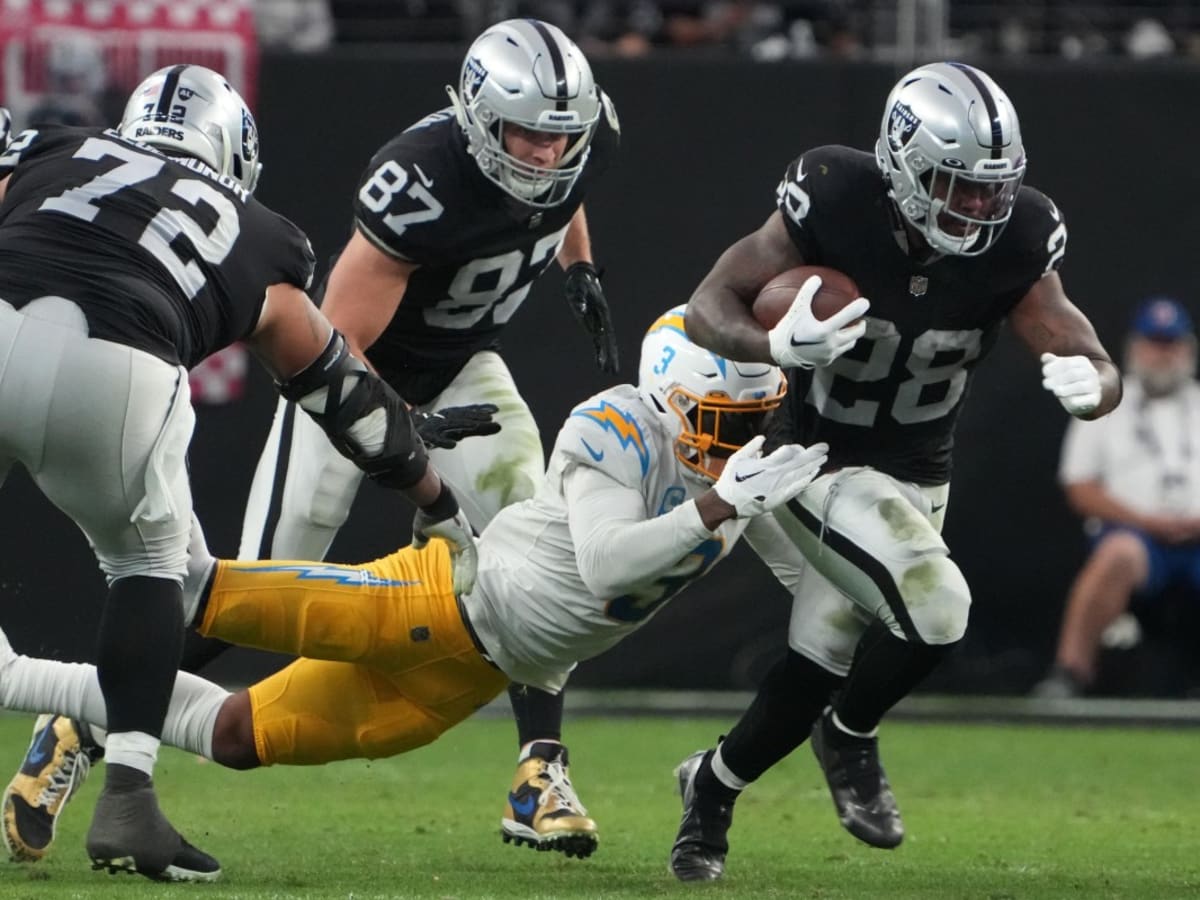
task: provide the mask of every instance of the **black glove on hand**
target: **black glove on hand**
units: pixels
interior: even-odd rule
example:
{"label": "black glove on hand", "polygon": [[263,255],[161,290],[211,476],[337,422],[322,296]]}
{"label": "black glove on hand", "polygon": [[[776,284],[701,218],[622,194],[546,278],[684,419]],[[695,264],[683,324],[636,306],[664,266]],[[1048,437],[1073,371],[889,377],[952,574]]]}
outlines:
{"label": "black glove on hand", "polygon": [[432,413],[424,413],[415,410],[411,412],[419,436],[426,446],[451,450],[463,438],[495,434],[501,430],[501,425],[491,418],[498,410],[497,405],[485,403],[441,408]]}
{"label": "black glove on hand", "polygon": [[609,307],[602,289],[598,272],[592,262],[580,261],[569,266],[565,273],[565,296],[575,318],[579,321],[592,337],[598,367],[607,374],[616,374],[619,368],[618,349],[612,325]]}

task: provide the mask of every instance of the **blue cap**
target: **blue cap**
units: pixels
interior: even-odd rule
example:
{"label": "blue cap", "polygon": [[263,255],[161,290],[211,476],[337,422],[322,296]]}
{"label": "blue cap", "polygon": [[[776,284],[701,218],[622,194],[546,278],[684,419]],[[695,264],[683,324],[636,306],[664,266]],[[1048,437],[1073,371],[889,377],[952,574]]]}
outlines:
{"label": "blue cap", "polygon": [[1144,301],[1139,308],[1133,320],[1132,327],[1133,332],[1143,337],[1153,340],[1168,341],[1178,340],[1193,334],[1193,322],[1187,311],[1175,300],[1165,297],[1154,297]]}

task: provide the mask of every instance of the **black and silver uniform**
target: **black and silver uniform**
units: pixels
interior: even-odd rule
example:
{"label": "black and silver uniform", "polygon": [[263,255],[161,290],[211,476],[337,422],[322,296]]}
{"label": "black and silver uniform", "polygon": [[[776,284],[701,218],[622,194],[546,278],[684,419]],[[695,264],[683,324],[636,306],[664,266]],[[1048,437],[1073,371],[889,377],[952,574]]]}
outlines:
{"label": "black and silver uniform", "polygon": [[39,297],[54,295],[72,300],[84,311],[91,336],[135,347],[171,363],[191,367],[210,354],[250,334],[257,325],[268,285],[284,283],[307,289],[315,261],[307,239],[299,229],[252,198],[239,185],[196,160],[168,158],[151,147],[125,139],[113,130],[48,126],[20,134],[0,158],[0,176],[12,173],[0,212],[0,298],[18,308]]}
{"label": "black and silver uniform", "polygon": [[601,173],[612,164],[619,142],[617,121],[606,97],[585,167],[563,204],[544,210],[520,204],[480,173],[451,110],[435,112],[392,139],[375,154],[362,177],[354,204],[356,228],[375,246],[392,257],[417,264],[395,316],[366,354],[381,376],[411,403],[428,402],[448,385],[474,353],[497,347],[500,332],[528,294],[531,285],[554,259],[571,220]]}
{"label": "black and silver uniform", "polygon": [[791,164],[778,190],[778,209],[805,264],[829,266],[850,276],[871,303],[866,334],[850,351],[826,368],[789,370],[787,413],[780,417],[781,438],[804,443],[828,441],[830,466],[868,465],[901,479],[924,485],[949,481],[954,427],[974,369],[994,345],[1002,320],[1044,274],[1059,267],[1065,251],[1066,230],[1058,210],[1046,196],[1028,186],[1020,189],[1010,221],[992,248],[977,257],[943,256],[924,265],[904,251],[896,235],[901,225],[873,155],[844,147],[827,145],[805,153]]}

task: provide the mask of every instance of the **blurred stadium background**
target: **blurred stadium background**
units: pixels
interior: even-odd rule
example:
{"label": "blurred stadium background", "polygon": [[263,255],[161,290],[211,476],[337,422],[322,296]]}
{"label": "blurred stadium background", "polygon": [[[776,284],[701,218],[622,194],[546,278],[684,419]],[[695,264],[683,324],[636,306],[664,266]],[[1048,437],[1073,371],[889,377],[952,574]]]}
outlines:
{"label": "blurred stadium background", "polygon": [[[1117,356],[1131,306],[1148,294],[1169,293],[1200,313],[1194,241],[1200,230],[1200,172],[1193,159],[1200,137],[1200,6],[1179,0],[1133,3],[951,0],[793,0],[789,2],[472,2],[452,0],[0,0],[0,97],[21,124],[36,120],[115,123],[130,87],[152,69],[176,61],[196,61],[224,71],[256,108],[266,167],[258,196],[307,230],[324,265],[349,233],[351,193],[368,158],[382,141],[443,102],[469,38],[494,19],[533,14],[558,22],[580,41],[621,116],[624,142],[618,166],[587,202],[595,246],[617,322],[626,378],[634,378],[640,333],[662,308],[683,301],[722,248],[766,217],[785,165],[803,149],[826,142],[871,147],[887,90],[898,73],[927,58],[961,58],[986,68],[1008,90],[1020,114],[1031,164],[1027,181],[1056,199],[1070,228],[1064,283]],[[1084,555],[1083,536],[1054,482],[1059,443],[1066,421],[1056,403],[1041,390],[1036,365],[1004,340],[980,372],[958,434],[959,452],[947,527],[947,538],[975,593],[974,621],[964,646],[925,686],[925,694],[1021,696],[1049,662],[1066,586]],[[613,652],[581,666],[575,684],[602,705],[607,690],[746,692],[783,647],[788,599],[750,552],[744,549]],[[14,472],[3,489],[0,622],[20,650],[72,659],[89,659],[101,577],[75,528]],[[191,460],[198,509],[216,553],[235,553],[241,508],[274,404],[271,387],[237,347],[194,373],[199,418]],[[559,295],[560,276],[552,271],[537,286],[505,336],[505,354],[549,444],[570,405],[605,385]],[[1103,688],[1113,694],[1189,699],[1199,686],[1196,598],[1182,598],[1166,615],[1145,625],[1138,647],[1108,651]],[[408,513],[400,502],[367,486],[331,555],[342,562],[372,558],[406,541]],[[275,664],[270,658],[243,650],[217,661],[208,674],[226,682],[246,682]]]}
{"label": "blurred stadium background", "polygon": [[[308,231],[323,267],[349,233],[352,191],[373,150],[394,133],[443,103],[469,39],[491,21],[523,14],[555,20],[580,41],[622,118],[622,157],[587,206],[619,333],[625,378],[634,378],[641,333],[661,309],[684,300],[722,248],[766,218],[785,165],[804,148],[825,143],[872,146],[887,91],[897,74],[926,59],[960,58],[986,68],[1007,90],[1019,111],[1031,164],[1027,181],[1056,199],[1071,230],[1063,281],[1117,356],[1132,305],[1149,294],[1169,293],[1200,314],[1200,273],[1194,247],[1200,228],[1200,5],[1182,0],[1111,3],[1058,0],[791,0],[787,2],[497,2],[457,0],[0,0],[0,99],[18,119],[116,123],[127,91],[147,72],[171,62],[196,61],[224,71],[255,107],[266,165],[258,196]],[[765,778],[734,836],[743,855],[727,895],[855,897],[1195,897],[1200,874],[1179,847],[1195,845],[1195,765],[1179,731],[1200,722],[1199,603],[1187,596],[1145,627],[1137,646],[1107,650],[1102,689],[1117,700],[1034,702],[1022,696],[1048,665],[1066,588],[1084,555],[1083,535],[1054,482],[1065,415],[1040,386],[1037,365],[1006,339],[979,373],[962,425],[946,537],[974,590],[973,622],[965,644],[897,714],[946,724],[895,727],[883,750],[915,838],[885,862],[839,832],[807,751]],[[510,769],[512,733],[503,703],[411,759],[236,777],[170,754],[161,770],[173,810],[240,878],[239,896],[458,896],[488,884],[489,896],[646,896],[676,889],[663,867],[679,807],[669,794],[669,766],[726,728],[783,646],[789,599],[745,548],[611,653],[580,666],[568,699],[568,730],[582,795],[601,823],[607,851],[580,865],[503,850],[491,831]],[[0,624],[21,652],[89,660],[102,580],[83,538],[16,470],[0,492]],[[198,510],[217,554],[236,553],[241,510],[275,401],[267,380],[236,348],[193,373],[198,423],[190,459]],[[606,384],[560,297],[560,274],[539,281],[505,336],[505,354],[549,444],[569,407]],[[45,878],[73,896],[158,896],[157,889],[78,873],[84,814],[65,823],[67,850],[31,876],[3,873],[0,894],[41,897]],[[408,509],[367,485],[332,552],[337,561],[373,558],[408,540]],[[278,664],[272,656],[236,650],[204,673],[229,684],[246,683]],[[27,735],[25,720],[0,716],[0,747],[14,766]],[[230,812],[221,785],[238,784],[237,837],[208,839]],[[402,811],[398,833],[380,827],[363,806],[381,799]],[[954,729],[965,720],[1022,720],[1020,729]]]}

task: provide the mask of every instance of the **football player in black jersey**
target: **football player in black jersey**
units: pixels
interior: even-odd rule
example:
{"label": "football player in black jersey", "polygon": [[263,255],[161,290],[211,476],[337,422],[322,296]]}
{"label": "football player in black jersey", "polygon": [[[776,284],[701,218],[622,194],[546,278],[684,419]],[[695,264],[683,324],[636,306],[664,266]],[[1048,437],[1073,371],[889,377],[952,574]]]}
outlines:
{"label": "football player in black jersey", "polygon": [[[193,542],[204,541],[194,521],[185,457],[194,424],[186,369],[234,340],[246,340],[276,380],[281,393],[297,402],[345,455],[377,481],[399,490],[420,507],[414,528],[419,540],[444,536],[459,555],[464,583],[472,581],[474,547],[467,518],[430,464],[405,403],[352,353],[306,295],[315,260],[303,232],[252,198],[260,169],[256,125],[244,101],[219,74],[198,66],[177,65],[152,74],[132,94],[119,129],[48,127],[23,131],[0,157],[0,477],[16,462],[25,466],[40,489],[84,531],[109,582],[95,653],[109,721],[106,776],[86,842],[94,866],[166,880],[212,881],[221,873],[216,860],[185,842],[159,809],[151,778],[182,644],[182,585]],[[59,810],[86,772],[87,758],[60,765],[78,745],[70,721],[56,718],[54,727],[39,727],[23,767],[27,790],[5,792],[4,839],[16,856],[36,859],[50,843]]]}
{"label": "football player in black jersey", "polygon": [[[449,106],[422,119],[384,144],[366,167],[354,200],[354,230],[324,285],[323,312],[380,375],[418,409],[485,400],[496,405],[503,436],[430,451],[433,463],[455,490],[477,532],[503,507],[531,496],[546,464],[537,425],[498,351],[500,335],[540,275],[556,260],[566,271],[566,303],[591,335],[599,367],[609,374],[617,371],[617,348],[607,305],[593,263],[583,201],[616,154],[620,129],[612,103],[595,84],[587,58],[557,27],[530,18],[499,23],[485,30],[469,47]],[[250,490],[239,557],[323,559],[350,509],[362,478],[290,404],[281,403]],[[519,685],[510,689],[521,749],[515,785],[551,786],[546,770],[560,767],[562,698]],[[595,845],[595,823],[579,808],[565,808],[549,793],[527,817],[507,807],[503,817],[504,839],[587,854]],[[184,667],[194,671],[205,656]]]}
{"label": "football player in black jersey", "polygon": [[[942,538],[954,425],[974,369],[989,351],[1004,320],[1042,362],[1043,383],[1071,415],[1090,420],[1111,411],[1120,400],[1120,379],[1088,320],[1066,297],[1058,272],[1065,251],[1066,227],[1050,198],[1022,184],[1027,162],[1011,101],[989,76],[967,65],[937,62],[904,75],[888,97],[874,154],[833,145],[813,149],[792,162],[778,191],[778,207],[761,228],[730,246],[692,295],[686,315],[690,337],[727,358],[776,362],[788,370],[789,392],[767,443],[828,441],[827,469],[801,496],[776,511],[777,537],[755,547],[794,595],[788,654],[766,675],[751,706],[718,747],[689,756],[677,770],[685,809],[670,859],[680,880],[715,880],[723,871],[733,804],[739,792],[810,736],[844,828],[873,847],[895,848],[904,837],[900,816],[878,758],[877,727],[889,708],[912,690],[965,634],[970,600],[969,588]],[[809,279],[776,327],[765,330],[751,314],[750,305],[769,278],[803,263],[829,266],[850,275],[865,295],[823,321],[812,316],[811,301],[820,280]]]}

